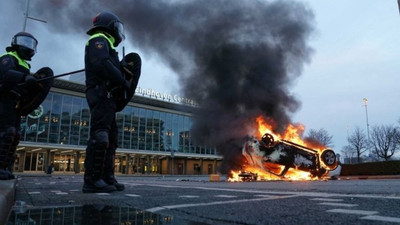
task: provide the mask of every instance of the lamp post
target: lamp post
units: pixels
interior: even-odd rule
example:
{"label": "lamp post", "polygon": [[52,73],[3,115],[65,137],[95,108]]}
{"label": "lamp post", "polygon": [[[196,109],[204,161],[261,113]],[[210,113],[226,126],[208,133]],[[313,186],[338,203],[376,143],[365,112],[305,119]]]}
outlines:
{"label": "lamp post", "polygon": [[172,138],[174,135],[173,131],[170,129],[166,131],[167,141],[168,148],[170,151],[172,163],[171,168],[171,172],[173,176],[174,174],[174,150],[172,148]]}
{"label": "lamp post", "polygon": [[47,21],[40,19],[32,17],[29,16],[29,8],[30,0],[26,0],[26,7],[24,15],[25,17],[24,19],[23,30],[25,33],[26,27],[27,19],[30,19],[45,23],[47,23]]}
{"label": "lamp post", "polygon": [[[366,117],[367,130],[367,134],[368,142],[370,141],[369,126],[368,116],[368,112],[367,108],[368,104],[367,105],[368,101],[367,98],[363,98],[364,105],[362,106],[365,107]],[[369,156],[371,154],[370,149],[371,148],[368,148],[369,152]]]}
{"label": "lamp post", "polygon": [[399,11],[400,13],[400,0],[398,0]]}

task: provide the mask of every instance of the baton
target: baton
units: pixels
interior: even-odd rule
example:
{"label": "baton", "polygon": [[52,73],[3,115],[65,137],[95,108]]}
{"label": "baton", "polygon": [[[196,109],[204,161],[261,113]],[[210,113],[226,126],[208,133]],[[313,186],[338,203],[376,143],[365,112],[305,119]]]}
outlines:
{"label": "baton", "polygon": [[[35,80],[38,82],[43,81],[44,81],[60,77],[69,75],[74,74],[85,71],[85,69],[81,69],[79,70],[73,71],[66,73],[61,74],[54,76],[47,77],[40,79]],[[26,84],[24,81],[23,83],[20,83],[17,85],[21,86]],[[32,73],[31,75],[33,75]]]}
{"label": "baton", "polygon": [[55,76],[47,77],[41,79],[37,79],[38,83],[40,81],[43,81],[53,79],[60,77],[61,77],[69,75],[74,74],[85,71],[85,69],[81,69],[79,70],[73,71],[61,74]]}

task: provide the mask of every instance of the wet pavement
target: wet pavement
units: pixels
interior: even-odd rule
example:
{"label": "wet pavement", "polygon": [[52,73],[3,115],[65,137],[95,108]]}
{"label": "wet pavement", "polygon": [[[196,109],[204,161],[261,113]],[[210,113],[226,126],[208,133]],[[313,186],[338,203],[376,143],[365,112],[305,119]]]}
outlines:
{"label": "wet pavement", "polygon": [[136,208],[105,205],[90,205],[76,206],[54,207],[28,207],[21,202],[17,202],[9,218],[7,225],[34,225],[38,224],[45,225],[50,224],[99,225],[123,225],[146,224],[155,224],[159,225],[163,224],[174,225],[188,225],[203,224],[172,217],[171,216],[148,212]]}
{"label": "wet pavement", "polygon": [[9,215],[10,210],[15,200],[15,190],[16,180],[0,180],[0,224],[5,224]]}
{"label": "wet pavement", "polygon": [[[250,182],[233,183],[227,182],[209,182],[209,176],[118,176],[118,181],[126,186],[125,191],[109,193],[82,193],[83,175],[64,175],[54,174],[50,176],[45,175],[33,176],[22,176],[17,179],[15,202],[13,209],[6,225],[55,224],[123,224],[191,224],[295,224],[389,224],[384,220],[400,221],[398,214],[400,207],[400,179],[352,179],[342,178],[338,180],[324,181],[302,181],[298,182],[282,181]],[[353,214],[361,212],[368,215],[362,215]]]}
{"label": "wet pavement", "polygon": [[[125,192],[105,193],[95,193],[85,194],[81,192],[83,177],[80,175],[75,175],[55,174],[51,175],[33,174],[19,174],[16,180],[0,181],[0,224],[12,225],[61,224],[88,225],[117,224],[122,225],[145,224],[194,225],[207,223],[196,222],[169,215],[147,212],[142,209],[133,207],[126,201],[121,201],[122,197],[131,196]],[[173,181],[184,181],[188,180],[205,181],[210,177],[206,176],[169,176],[167,177],[157,176],[162,179]],[[132,185],[127,185],[127,189],[132,188]],[[154,175],[149,177],[154,180]]]}

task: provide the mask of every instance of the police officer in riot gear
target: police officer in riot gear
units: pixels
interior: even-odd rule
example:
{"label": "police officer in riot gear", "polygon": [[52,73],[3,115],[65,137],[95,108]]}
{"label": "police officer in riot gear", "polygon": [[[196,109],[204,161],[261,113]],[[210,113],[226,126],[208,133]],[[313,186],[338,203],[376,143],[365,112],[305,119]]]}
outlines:
{"label": "police officer in riot gear", "polygon": [[[34,56],[38,42],[30,33],[24,32],[18,32],[12,39],[11,46],[6,48],[6,53],[0,56],[0,143],[0,180],[14,179],[12,172],[14,164],[16,147],[19,143],[20,137],[19,131],[20,127],[20,117],[31,108],[24,108],[25,105],[33,103],[31,101],[41,92],[42,86],[35,77],[30,74],[30,66],[27,62]],[[45,68],[47,72],[52,72],[49,68]]]}
{"label": "police officer in riot gear", "polygon": [[[125,105],[121,106],[121,99],[130,94],[132,89],[136,87],[139,75],[134,76],[134,79],[127,79],[127,77],[133,78],[132,67],[120,62],[118,56],[118,52],[114,49],[124,40],[123,25],[119,18],[114,14],[110,12],[101,12],[94,17],[93,22],[93,27],[86,33],[91,35],[86,45],[85,54],[86,92],[86,97],[91,113],[91,119],[90,136],[86,150],[84,184],[82,191],[85,193],[121,191],[125,189],[124,185],[117,182],[114,175],[114,159],[118,141],[118,131],[115,118],[117,112],[122,110]],[[140,58],[137,54],[136,61],[140,62]],[[139,69],[141,64],[137,63]]]}

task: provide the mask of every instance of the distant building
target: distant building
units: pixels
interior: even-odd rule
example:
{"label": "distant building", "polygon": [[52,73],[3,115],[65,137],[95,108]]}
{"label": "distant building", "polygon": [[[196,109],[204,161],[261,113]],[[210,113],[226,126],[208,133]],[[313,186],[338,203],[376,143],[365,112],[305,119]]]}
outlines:
{"label": "distant building", "polygon": [[[223,157],[217,155],[215,148],[197,145],[193,142],[190,130],[192,125],[192,113],[194,108],[187,99],[158,93],[151,90],[144,90],[135,96],[125,109],[117,115],[117,123],[119,130],[119,141],[116,156],[116,172],[126,174],[207,174],[216,173]],[[56,79],[50,93],[40,107],[29,115],[22,118],[21,127],[21,140],[17,150],[17,157],[14,170],[19,172],[28,171],[46,171],[47,166],[53,163],[55,171],[74,172],[78,173],[84,170],[85,149],[89,137],[90,113],[85,97],[84,74],[71,76],[75,81]]]}

